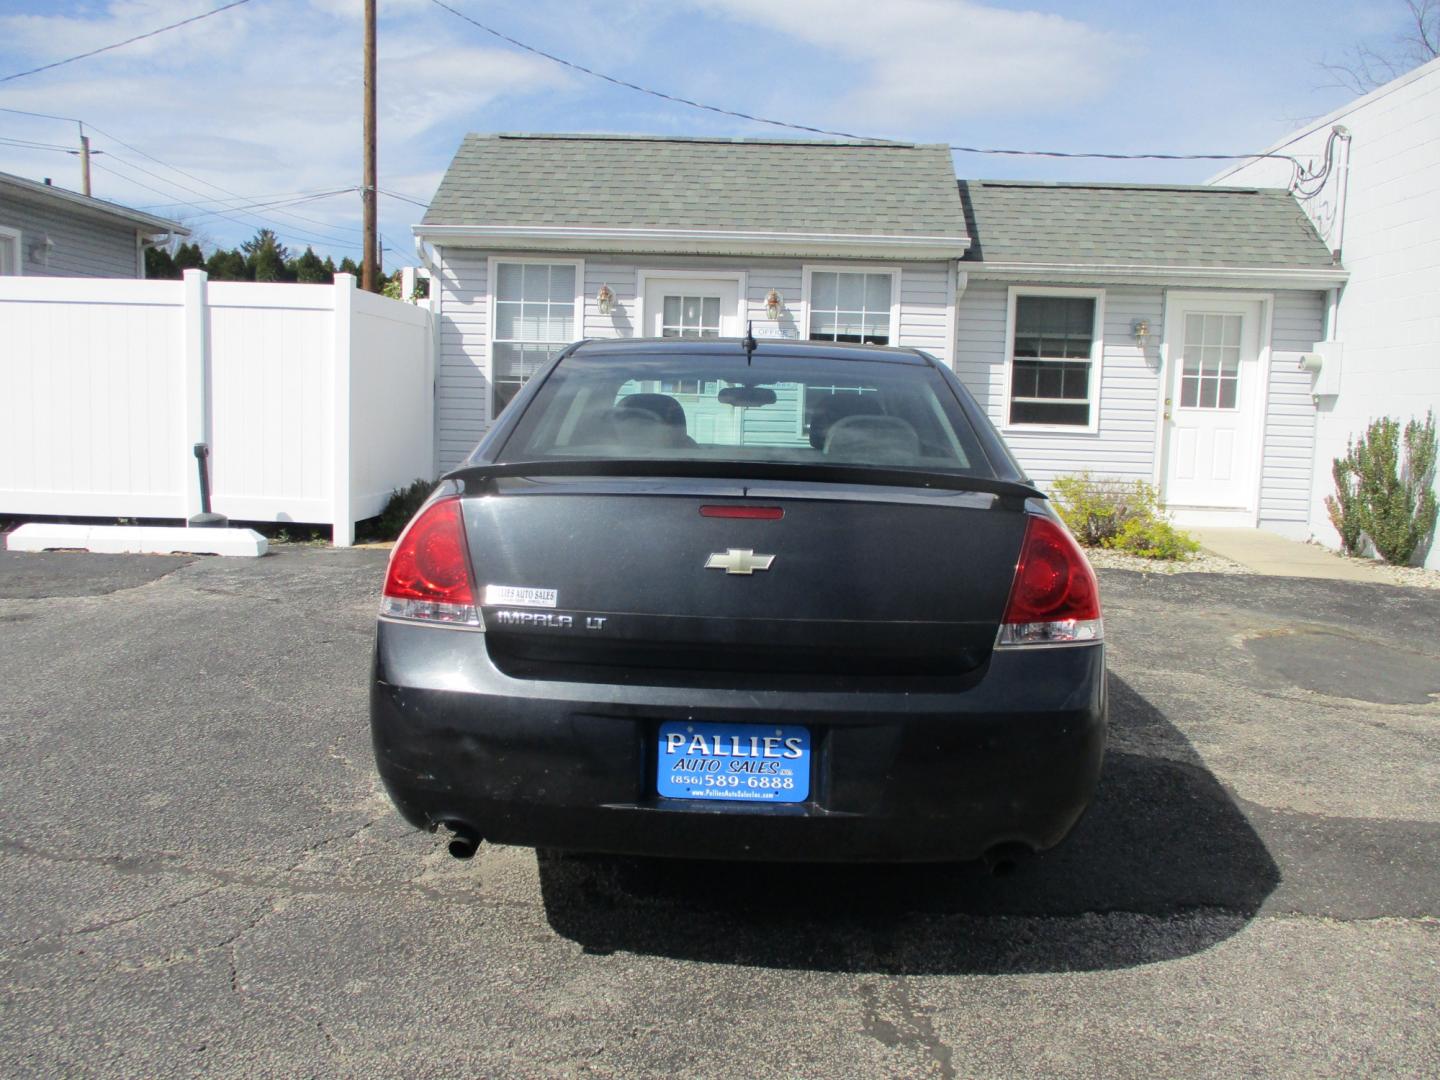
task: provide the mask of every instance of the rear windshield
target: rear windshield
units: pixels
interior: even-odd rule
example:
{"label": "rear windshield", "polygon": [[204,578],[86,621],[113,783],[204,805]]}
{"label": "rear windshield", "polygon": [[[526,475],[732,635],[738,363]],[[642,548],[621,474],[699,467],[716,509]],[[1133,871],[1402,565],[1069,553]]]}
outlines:
{"label": "rear windshield", "polygon": [[561,362],[536,395],[498,458],[506,462],[572,458],[585,459],[735,460],[924,469],[990,477],[993,473],[952,391],[938,372],[926,365],[817,357],[757,356],[749,366],[738,346],[735,354],[625,355],[581,356]]}

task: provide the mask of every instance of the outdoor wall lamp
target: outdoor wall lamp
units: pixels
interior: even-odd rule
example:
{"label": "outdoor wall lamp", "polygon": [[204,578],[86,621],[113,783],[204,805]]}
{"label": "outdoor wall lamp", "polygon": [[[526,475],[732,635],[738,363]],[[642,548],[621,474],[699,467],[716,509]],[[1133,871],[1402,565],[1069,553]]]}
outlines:
{"label": "outdoor wall lamp", "polygon": [[47,233],[28,247],[29,260],[48,266],[48,259],[55,245],[53,240]]}
{"label": "outdoor wall lamp", "polygon": [[767,317],[771,320],[778,320],[783,310],[783,299],[776,289],[772,288],[767,295],[765,300]]}
{"label": "outdoor wall lamp", "polygon": [[1148,320],[1142,319],[1137,319],[1132,322],[1131,329],[1135,340],[1138,346],[1143,350],[1150,335],[1150,329]]}
{"label": "outdoor wall lamp", "polygon": [[615,299],[615,295],[607,284],[602,284],[596,295],[597,308],[600,316],[609,316],[613,311]]}

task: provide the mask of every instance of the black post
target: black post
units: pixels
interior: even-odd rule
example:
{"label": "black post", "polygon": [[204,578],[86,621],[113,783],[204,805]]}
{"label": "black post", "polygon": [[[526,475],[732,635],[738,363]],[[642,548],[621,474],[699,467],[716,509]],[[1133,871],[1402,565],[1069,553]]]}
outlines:
{"label": "black post", "polygon": [[201,513],[190,517],[188,523],[190,527],[228,528],[228,518],[211,512],[211,497],[208,470],[209,446],[203,442],[194,444],[193,449],[197,462],[201,500]]}

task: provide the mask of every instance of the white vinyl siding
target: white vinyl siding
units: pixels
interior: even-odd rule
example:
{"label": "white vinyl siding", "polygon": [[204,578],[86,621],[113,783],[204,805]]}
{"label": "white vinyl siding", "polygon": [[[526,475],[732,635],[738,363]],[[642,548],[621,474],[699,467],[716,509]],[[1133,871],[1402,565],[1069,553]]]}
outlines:
{"label": "white vinyl siding", "polygon": [[[1268,397],[1261,467],[1260,524],[1300,537],[1308,536],[1309,504],[1313,470],[1324,469],[1328,475],[1329,461],[1315,462],[1316,411],[1312,394],[1312,376],[1292,363],[1271,363],[1268,382]],[[1323,337],[1324,293],[1306,292],[1276,292],[1273,317],[1272,348],[1278,352],[1305,352]]]}
{"label": "white vinyl siding", "polygon": [[[539,262],[579,262],[565,257],[495,255],[483,250],[447,247],[440,251],[441,272],[438,276],[440,356],[437,372],[437,458],[441,469],[455,466],[470,452],[489,427],[491,365],[488,267],[491,257],[500,262],[529,258]],[[756,333],[805,338],[807,322],[803,299],[805,261],[798,258],[753,258],[706,256],[634,256],[587,254],[583,264],[583,318],[575,337],[610,338],[637,336],[637,276],[640,269],[659,277],[667,271],[713,272],[718,275],[745,274],[744,317],[754,322]],[[951,352],[948,336],[948,266],[943,262],[898,264],[898,297],[894,299],[896,344],[918,347],[949,363]],[[780,319],[771,322],[766,311],[766,297],[773,288],[784,301]],[[603,283],[616,297],[611,315],[600,315],[596,297]],[[829,269],[875,271],[876,265],[824,264]]]}
{"label": "white vinyl siding", "polygon": [[[1161,287],[1111,286],[1105,290],[1099,421],[1096,433],[1007,429],[1007,443],[1034,480],[1046,485],[1057,476],[1087,470],[1099,475],[1158,481],[1157,456],[1160,397],[1159,336],[1164,323],[1165,295]],[[1290,532],[1283,526],[1305,522],[1315,418],[1309,375],[1291,365],[1270,363],[1261,470],[1260,524]],[[1004,426],[1006,407],[1007,286],[1001,282],[973,281],[961,297],[956,314],[956,372],[998,426]],[[1316,291],[1280,291],[1275,293],[1272,342],[1261,342],[1262,351],[1305,351],[1322,337],[1324,294]],[[1132,326],[1137,319],[1148,322],[1152,334],[1143,351],[1134,340]]]}
{"label": "white vinyl siding", "polygon": [[438,467],[442,470],[454,467],[473,449],[488,428],[490,395],[488,344],[488,269],[486,253],[458,248],[442,251],[441,272],[431,286],[438,286],[440,346],[436,380],[436,422]]}
{"label": "white vinyl siding", "polygon": [[[139,278],[143,277],[135,227],[71,213],[53,207],[0,195],[0,228],[21,233],[16,246],[23,276]],[[52,243],[47,249],[42,242],[47,236]]]}

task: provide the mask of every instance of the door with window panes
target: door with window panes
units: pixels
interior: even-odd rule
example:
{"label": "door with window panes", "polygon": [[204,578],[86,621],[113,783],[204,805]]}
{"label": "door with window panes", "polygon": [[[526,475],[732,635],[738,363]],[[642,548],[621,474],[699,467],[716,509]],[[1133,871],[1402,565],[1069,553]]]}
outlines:
{"label": "door with window panes", "polygon": [[1168,377],[1164,410],[1166,433],[1165,499],[1172,507],[1242,512],[1253,509],[1260,450],[1259,415],[1261,392],[1259,341],[1262,310],[1260,302],[1171,298],[1166,323]]}
{"label": "door with window panes", "polygon": [[703,338],[741,335],[743,331],[738,317],[739,287],[737,280],[676,277],[672,278],[649,278],[646,282],[644,305],[645,336],[656,337]]}

